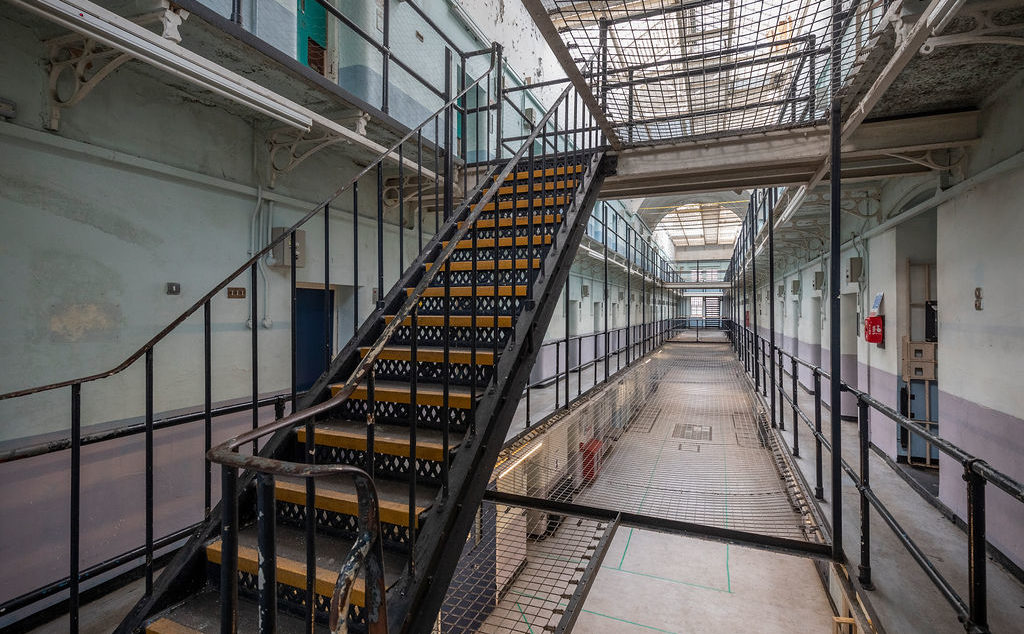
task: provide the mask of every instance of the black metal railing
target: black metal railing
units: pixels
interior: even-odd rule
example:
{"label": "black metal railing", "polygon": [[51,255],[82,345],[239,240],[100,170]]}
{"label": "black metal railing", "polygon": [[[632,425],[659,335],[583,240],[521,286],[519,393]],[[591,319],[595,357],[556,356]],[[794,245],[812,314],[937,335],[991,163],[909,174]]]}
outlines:
{"label": "black metal railing", "polygon": [[[575,133],[581,112],[574,106],[574,126],[559,139],[558,113],[562,109],[568,115],[570,102],[578,102],[579,97],[567,86],[522,145],[496,175],[497,167],[476,172],[477,185],[457,210],[454,203],[451,154],[446,159],[443,209],[445,224],[417,258],[355,336],[371,342],[343,384],[334,384],[330,398],[230,440],[208,451],[208,460],[222,465],[224,493],[222,497],[222,539],[224,552],[237,548],[237,500],[234,489],[239,469],[257,474],[258,490],[273,500],[273,474],[301,475],[307,478],[307,562],[307,623],[313,623],[314,600],[312,583],[316,564],[314,477],[323,473],[312,462],[313,420],[349,399],[357,388],[365,387],[366,405],[365,469],[348,468],[358,479],[372,480],[375,470],[374,432],[377,404],[375,397],[376,365],[384,349],[408,318],[410,327],[410,464],[415,465],[418,418],[418,352],[420,332],[417,326],[423,297],[443,270],[443,327],[450,333],[453,304],[452,284],[453,255],[469,232],[473,230],[470,268],[472,275],[468,322],[477,327],[481,320],[489,320],[495,330],[491,343],[484,348],[475,336],[470,347],[470,365],[475,369],[478,355],[490,353],[493,366],[497,363],[500,345],[499,327],[504,317],[497,301],[501,295],[500,219],[498,195],[510,174],[524,162],[528,175],[526,217],[526,294],[529,298],[535,259],[533,174],[537,165],[569,176],[570,166],[585,165],[585,158],[600,147],[600,135]],[[274,512],[257,513],[261,577],[259,597],[262,631],[274,632],[277,601],[269,562],[275,558],[273,539]],[[241,455],[238,450],[269,434],[287,433],[302,423],[306,424],[306,464],[268,457]],[[448,498],[451,455],[451,337],[443,337],[441,500]],[[222,631],[235,631],[237,620],[237,560],[224,557],[221,563]],[[521,215],[517,196],[512,203],[511,297],[518,295],[517,229]],[[495,230],[491,245],[481,244],[476,227],[485,208],[493,202]],[[384,590],[367,596],[367,622],[374,624],[387,613]],[[491,250],[494,285],[478,285],[477,276],[483,250]],[[416,525],[417,505],[415,466],[409,476],[409,514],[411,534]],[[454,104],[464,93],[449,101],[444,113],[445,147],[451,147]],[[553,122],[551,150],[542,144],[539,158],[533,141]],[[501,147],[502,99],[497,100],[496,139]],[[480,311],[478,291],[493,298],[490,311]],[[580,177],[575,176],[566,197],[573,198],[582,190]],[[410,544],[408,565],[411,572],[416,568],[416,548]],[[478,387],[474,371],[469,402],[475,405]],[[360,567],[347,561],[345,565],[346,574],[355,575]],[[501,48],[495,47],[496,62],[491,68],[501,68]],[[514,331],[517,315],[513,301],[509,322]],[[380,559],[373,553],[363,564],[377,566]],[[468,433],[475,434],[475,422],[470,413]],[[346,617],[333,612],[337,605],[332,604],[331,621]],[[394,313],[384,320],[383,309],[394,308]],[[502,93],[502,76],[497,75],[497,92]],[[383,327],[373,331],[375,322],[386,321]],[[552,249],[557,248],[557,234],[551,238]],[[520,192],[519,183],[514,180],[513,194]],[[378,217],[383,215],[378,194]],[[379,263],[379,285],[383,279]],[[492,373],[490,384],[498,381]],[[422,200],[417,209],[422,215]]]}
{"label": "black metal railing", "polygon": [[[626,327],[620,327],[544,342],[539,358],[546,359],[545,351],[554,348],[553,355],[555,366],[553,372],[532,378],[522,395],[525,414],[525,427],[530,427],[552,411],[568,407],[576,400],[595,387],[602,385],[643,356],[657,350],[661,345],[688,327],[685,319],[674,316],[655,320],[647,324],[631,326],[633,333],[627,346]],[[543,408],[539,410],[533,406],[534,392],[553,387],[554,402],[553,409]],[[590,369],[594,370],[592,379],[584,389],[584,374]],[[591,346],[584,347],[588,340]]]}
{"label": "black metal railing", "polygon": [[[330,207],[343,193],[351,191],[353,198],[353,234],[357,235],[360,219],[358,193],[360,178],[376,175],[377,287],[380,297],[385,293],[384,202],[381,183],[385,162],[398,163],[400,171],[408,168],[415,175],[419,194],[417,225],[419,240],[423,242],[424,212],[422,183],[432,177],[444,187],[447,210],[453,207],[455,143],[453,137],[457,104],[476,88],[498,82],[502,65],[500,47],[496,46],[466,56],[488,56],[487,69],[456,93],[453,78],[455,67],[452,51],[446,52],[446,103],[416,127],[405,133],[398,141],[247,260],[125,360],[109,370],[87,376],[1,394],[0,401],[17,399],[62,389],[70,389],[70,437],[44,447],[37,445],[11,451],[11,460],[70,448],[71,458],[69,573],[66,586],[69,590],[70,632],[78,631],[80,585],[84,578],[80,568],[81,494],[81,446],[136,433],[144,434],[145,458],[144,544],[141,550],[144,559],[145,591],[148,596],[153,591],[154,553],[159,542],[154,535],[154,432],[161,427],[200,420],[204,422],[205,452],[212,447],[213,420],[219,415],[251,410],[252,430],[259,428],[260,409],[273,402],[278,403],[277,418],[283,414],[279,397],[270,401],[259,394],[259,346],[257,282],[259,262],[287,242],[290,254],[291,314],[291,387],[287,397],[295,411],[299,393],[296,365],[297,232],[322,213],[324,224],[322,244],[325,264],[323,286],[325,295],[330,292]],[[250,337],[251,395],[244,407],[238,404],[214,409],[212,353],[213,346],[212,299],[234,281],[248,278],[250,283],[252,328]],[[156,348],[200,310],[202,314],[204,409],[181,418],[157,421],[154,410],[155,388],[154,358]],[[141,362],[144,372],[144,386],[140,399],[145,405],[144,421],[121,430],[82,435],[83,386],[126,372]],[[30,592],[0,606],[0,616],[63,590],[58,582]],[[427,144],[422,131],[431,126],[440,130],[442,122],[447,135],[444,143]],[[205,510],[211,513],[210,465],[205,463],[206,475]],[[433,155],[434,173],[424,168],[423,155],[427,146]],[[324,333],[325,361],[333,348],[329,330]],[[361,321],[357,298],[353,307],[355,325]],[[265,435],[259,432],[251,439],[253,455],[257,453],[257,439]],[[107,569],[124,557],[116,557],[98,566]],[[359,248],[353,250],[358,271]],[[443,163],[443,175],[439,175],[436,166]],[[398,253],[398,264],[403,265],[403,255]]]}
{"label": "black metal railing", "polygon": [[[857,579],[865,590],[872,590],[870,513],[873,509],[951,607],[969,632],[988,632],[986,564],[986,485],[990,484],[1020,502],[1024,502],[1024,485],[921,425],[869,394],[841,381],[840,390],[856,397],[859,459],[855,467],[833,452],[834,439],[822,432],[822,380],[831,381],[830,373],[778,347],[772,347],[769,340],[736,322],[731,322],[729,328],[732,340],[738,347],[738,353],[752,361],[747,369],[751,376],[760,374],[758,393],[764,398],[777,389],[779,409],[773,413],[773,425],[785,431],[785,415],[782,410],[787,404],[791,411],[791,454],[800,457],[800,427],[804,426],[809,429],[814,441],[814,497],[825,501],[823,482],[823,450],[828,451],[857,489],[860,499],[859,514],[860,550]],[[968,598],[964,599],[882,501],[871,487],[869,452],[877,449],[870,440],[870,411],[876,412],[902,430],[920,437],[961,466],[965,483],[967,506],[966,518]],[[809,413],[800,405],[798,395],[798,368],[809,370],[812,377],[813,411]],[[786,384],[786,357],[789,361],[789,385]],[[842,530],[842,524],[831,527],[833,534]],[[841,508],[841,500],[832,499],[830,503]],[[829,403],[828,408],[840,407],[840,403]]]}

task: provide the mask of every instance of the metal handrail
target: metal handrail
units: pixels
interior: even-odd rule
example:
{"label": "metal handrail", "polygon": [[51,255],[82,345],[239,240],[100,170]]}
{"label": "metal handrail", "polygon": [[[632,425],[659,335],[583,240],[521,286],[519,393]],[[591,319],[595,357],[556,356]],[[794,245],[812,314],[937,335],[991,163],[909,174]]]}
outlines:
{"label": "metal handrail", "polygon": [[[891,407],[876,399],[868,393],[851,386],[845,382],[840,381],[842,390],[850,393],[900,426],[915,434],[923,437],[927,442],[932,444],[961,464],[1019,501],[1024,502],[1024,484],[996,469],[983,459],[976,457],[943,438],[926,429],[917,422],[904,416]],[[775,351],[793,360],[798,364],[809,369],[825,379],[830,379],[830,375],[822,368],[804,360],[776,346]],[[767,341],[764,337],[757,335],[758,340]]]}
{"label": "metal handrail", "polygon": [[[360,488],[359,505],[361,536],[354,544],[343,564],[331,603],[330,620],[332,633],[344,626],[343,610],[347,609],[354,576],[366,565],[367,571],[367,586],[371,585],[370,570],[379,566],[381,575],[373,580],[380,585],[379,603],[374,607],[381,611],[367,619],[372,633],[385,632],[387,625],[385,591],[381,553],[367,559],[370,547],[380,548],[379,528],[372,530],[378,514],[377,503],[371,475],[355,467],[344,465],[319,465],[287,461],[260,455],[245,456],[237,452],[239,448],[270,434],[297,426],[347,400],[361,382],[368,377],[371,391],[373,383],[372,369],[388,341],[420,302],[422,296],[455,251],[459,243],[475,225],[484,209],[494,198],[502,185],[573,88],[570,83],[562,92],[534,128],[530,137],[508,161],[496,177],[492,168],[467,201],[475,198],[483,185],[488,185],[486,190],[459,226],[457,221],[461,214],[452,214],[448,225],[455,223],[456,230],[424,273],[415,287],[342,386],[328,399],[230,439],[208,451],[208,461],[223,465],[225,482],[234,481],[238,468],[257,473],[261,478],[276,474],[308,478],[337,473],[351,473],[356,479],[357,488],[369,482],[366,496]],[[233,502],[221,509],[225,514],[225,526],[236,508]],[[222,563],[222,574],[235,574],[229,568]],[[234,496],[233,485],[224,494]],[[224,543],[225,550],[238,545]],[[238,531],[236,522],[230,530]]]}
{"label": "metal handrail", "polygon": [[[1024,485],[980,459],[928,430],[867,393],[840,381],[840,389],[857,397],[860,452],[860,473],[840,455],[832,457],[854,484],[861,498],[861,557],[858,578],[865,589],[872,589],[870,557],[870,531],[867,509],[873,508],[965,625],[970,632],[988,632],[986,583],[985,578],[986,555],[985,484],[990,483],[1016,500],[1024,502]],[[869,408],[879,412],[907,431],[919,436],[962,465],[967,486],[967,517],[969,598],[965,601],[872,490],[869,477],[868,450],[872,445],[868,432]],[[820,428],[821,406],[820,378],[830,376],[822,369],[776,346],[768,354],[791,359],[792,396],[787,395],[783,383],[784,367],[779,368],[778,378],[766,379],[764,389],[778,390],[783,404],[789,404],[793,409],[793,455],[798,456],[797,417],[810,428],[816,442],[815,469],[815,497],[822,500],[821,475],[821,447],[836,454]],[[757,365],[756,358],[765,354],[764,345],[768,340],[734,321],[731,325],[734,344],[747,350],[746,354],[755,357],[754,373],[765,372],[764,364]],[[803,411],[796,399],[798,381],[795,370],[799,365],[810,369],[814,378],[815,418],[813,423]],[[779,415],[779,429],[784,429],[784,416]],[[741,331],[746,342],[738,342]]]}
{"label": "metal handrail", "polygon": [[365,379],[389,340],[420,300],[424,291],[434,280],[458,245],[479,218],[485,206],[489,204],[506,178],[511,172],[571,89],[571,85],[566,87],[534,129],[533,133],[493,180],[487,190],[441,251],[432,265],[425,272],[419,282],[364,356],[362,360],[342,386],[336,389],[333,395],[326,400],[273,422],[263,427],[241,434],[210,450],[208,457],[213,462],[229,465],[237,465],[237,449],[243,444],[254,441],[268,432],[289,428],[318,414],[322,413],[347,400],[361,382]]}
{"label": "metal handrail", "polygon": [[[476,79],[435,111],[421,123],[409,131],[395,143],[307,213],[303,217],[258,251],[141,347],[121,363],[109,370],[87,376],[0,394],[0,401],[90,382],[117,374],[125,370],[142,357],[179,325],[195,313],[237,277],[290,237],[294,232],[349,189],[407,142],[446,109],[454,105],[495,71],[497,56],[492,54],[490,67]],[[446,152],[451,152],[451,148],[446,148]]]}

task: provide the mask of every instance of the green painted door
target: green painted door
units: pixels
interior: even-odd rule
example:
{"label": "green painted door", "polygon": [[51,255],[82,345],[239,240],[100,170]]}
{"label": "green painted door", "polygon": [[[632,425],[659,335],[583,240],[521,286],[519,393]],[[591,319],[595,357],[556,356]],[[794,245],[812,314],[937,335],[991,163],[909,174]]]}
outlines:
{"label": "green painted door", "polygon": [[327,43],[326,30],[326,12],[323,6],[316,0],[298,0],[297,9],[297,57],[299,61],[323,74],[325,61],[324,57]]}

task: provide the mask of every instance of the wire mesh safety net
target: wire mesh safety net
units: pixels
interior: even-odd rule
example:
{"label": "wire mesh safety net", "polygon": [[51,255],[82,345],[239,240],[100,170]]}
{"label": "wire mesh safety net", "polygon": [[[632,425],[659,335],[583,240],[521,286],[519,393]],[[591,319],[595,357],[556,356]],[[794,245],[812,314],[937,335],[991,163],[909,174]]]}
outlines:
{"label": "wire mesh safety net", "polygon": [[742,369],[727,343],[674,343],[664,347],[627,374],[550,425],[543,433],[513,449],[498,467],[497,490],[615,510],[796,539],[818,539],[801,486],[777,456]]}
{"label": "wire mesh safety net", "polygon": [[[779,459],[780,452],[755,409],[754,396],[728,343],[672,343],[644,359],[605,386],[503,451],[491,482],[498,491],[796,539],[820,539],[800,484]],[[552,632],[562,618],[586,568],[599,552],[599,542],[610,526],[604,522],[485,502],[463,553],[436,626],[436,632]]]}
{"label": "wire mesh safety net", "polygon": [[[567,49],[587,78],[594,94],[620,141],[626,144],[652,144],[672,140],[719,136],[779,127],[793,127],[815,123],[823,117],[828,106],[832,0],[543,0],[542,4]],[[850,70],[855,53],[870,41],[870,32],[883,22],[886,0],[847,0],[841,4],[848,14],[840,13],[844,75]],[[601,54],[599,67],[588,73],[582,62]]]}
{"label": "wire mesh safety net", "polygon": [[567,606],[587,567],[596,556],[601,539],[609,528],[609,523],[575,517],[554,515],[531,509],[485,502],[481,507],[476,527],[472,532],[439,616],[435,631],[447,634],[477,632],[492,634],[511,632],[536,633],[554,630],[565,616]]}

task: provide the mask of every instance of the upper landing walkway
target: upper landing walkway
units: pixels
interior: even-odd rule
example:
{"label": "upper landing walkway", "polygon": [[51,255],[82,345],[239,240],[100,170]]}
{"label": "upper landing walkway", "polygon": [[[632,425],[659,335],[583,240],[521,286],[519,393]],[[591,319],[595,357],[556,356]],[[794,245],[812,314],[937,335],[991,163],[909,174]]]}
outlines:
{"label": "upper landing walkway", "polygon": [[[644,147],[630,147],[619,150],[616,173],[606,178],[600,196],[604,199],[640,198],[650,196],[805,184],[812,181],[829,157],[829,131],[826,125]],[[925,173],[931,168],[911,159],[924,148],[931,151],[961,148],[976,142],[980,136],[977,110],[861,124],[842,144],[842,176],[844,181],[885,178]]]}
{"label": "upper landing walkway", "polygon": [[[618,161],[617,172],[606,180],[600,196],[608,200],[779,186],[816,186],[828,176],[833,105],[839,106],[837,133],[841,141],[843,181],[881,179],[929,172],[939,164],[928,157],[957,153],[979,140],[978,110],[990,89],[1020,66],[1012,45],[993,63],[964,54],[969,66],[956,77],[972,76],[967,87],[946,83],[954,68],[921,52],[958,43],[940,34],[962,5],[936,0],[913,2],[899,0],[841,3],[826,0],[676,1],[553,2],[549,0],[523,0],[531,16],[600,127]],[[1010,3],[998,0],[985,4],[1011,23],[1020,22]],[[951,96],[936,94],[934,85],[961,96],[954,107],[934,105]]]}

